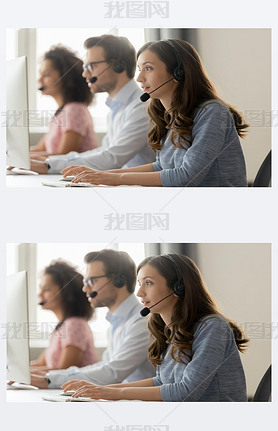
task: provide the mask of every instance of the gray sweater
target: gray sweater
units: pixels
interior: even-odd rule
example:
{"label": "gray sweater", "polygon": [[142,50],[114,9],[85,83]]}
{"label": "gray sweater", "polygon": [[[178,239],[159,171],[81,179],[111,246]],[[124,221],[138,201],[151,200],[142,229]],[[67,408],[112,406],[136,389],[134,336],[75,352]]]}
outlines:
{"label": "gray sweater", "polygon": [[155,171],[161,171],[161,181],[163,186],[170,187],[247,187],[245,162],[239,139],[231,113],[225,104],[219,101],[210,101],[205,103],[198,109],[194,119],[192,130],[192,142],[191,146],[184,142],[184,149],[177,148],[172,145],[170,141],[170,130],[164,139],[163,147],[157,154],[156,161],[153,165]]}
{"label": "gray sweater", "polygon": [[156,377],[153,379],[155,386],[161,386],[161,395],[163,401],[187,402],[198,401],[209,401],[214,402],[225,401],[247,401],[245,377],[238,350],[230,327],[226,320],[220,316],[213,315],[201,320],[194,334],[192,346],[192,351],[193,355],[190,361],[184,357],[185,364],[179,363],[172,360],[169,354],[169,346],[163,362],[157,369]]}

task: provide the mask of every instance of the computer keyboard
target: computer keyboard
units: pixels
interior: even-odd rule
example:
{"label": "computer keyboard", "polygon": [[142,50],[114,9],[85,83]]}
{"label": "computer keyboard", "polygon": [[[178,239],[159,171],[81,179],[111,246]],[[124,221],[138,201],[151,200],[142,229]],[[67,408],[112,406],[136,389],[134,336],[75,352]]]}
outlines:
{"label": "computer keyboard", "polygon": [[105,400],[100,400],[92,399],[88,397],[83,397],[73,398],[72,396],[56,395],[48,395],[50,396],[45,395],[41,397],[43,398],[42,399],[46,401],[57,402],[88,402],[103,401],[107,401]]}
{"label": "computer keyboard", "polygon": [[42,180],[41,183],[42,185],[52,187],[64,187],[62,188],[69,187],[89,187],[93,188],[97,187],[99,188],[120,187],[129,187],[127,188],[134,187],[140,187],[142,186],[134,185],[125,185],[113,186],[101,185],[103,184],[96,185],[84,182],[77,183],[73,183],[68,180],[64,180],[60,179],[61,180]]}
{"label": "computer keyboard", "polygon": [[69,187],[100,187],[102,186],[98,186],[88,183],[84,183],[82,182],[78,183],[74,183],[66,181],[54,180],[42,180],[41,183],[42,185],[52,187],[64,187],[62,188]]}

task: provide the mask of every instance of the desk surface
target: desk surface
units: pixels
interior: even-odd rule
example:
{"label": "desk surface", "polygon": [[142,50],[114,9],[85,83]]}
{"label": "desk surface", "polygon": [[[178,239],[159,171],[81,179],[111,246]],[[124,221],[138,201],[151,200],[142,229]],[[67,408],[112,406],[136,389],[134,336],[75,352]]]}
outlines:
{"label": "desk surface", "polygon": [[[6,183],[7,187],[15,187],[13,188],[19,187],[36,188],[51,189],[52,187],[43,186],[41,183],[43,180],[52,181],[58,181],[63,175],[18,175],[14,174],[12,175],[6,175]],[[110,186],[102,186],[95,186],[102,189],[115,188],[139,188],[142,186],[120,186],[116,187]],[[80,188],[74,187],[75,190]],[[69,186],[67,190],[71,189]]]}
{"label": "desk surface", "polygon": [[[10,389],[6,391],[7,395],[7,402],[41,402],[45,403],[51,401],[46,401],[42,399],[42,396],[46,396],[59,395],[62,391],[62,389]],[[128,402],[128,403],[137,401],[139,400],[120,400],[116,402]],[[95,402],[110,402],[114,403],[115,401],[98,400]]]}
{"label": "desk surface", "polygon": [[43,394],[44,395],[58,395],[63,391],[60,389],[41,389],[36,390],[32,389],[10,389],[6,391],[7,395],[7,402],[47,402],[42,399]]}
{"label": "desk surface", "polygon": [[38,188],[38,187],[42,188],[43,187],[47,188],[49,187],[42,186],[41,181],[44,180],[60,180],[58,179],[62,177],[62,175],[7,175],[6,178],[6,183],[7,187],[33,187]]}

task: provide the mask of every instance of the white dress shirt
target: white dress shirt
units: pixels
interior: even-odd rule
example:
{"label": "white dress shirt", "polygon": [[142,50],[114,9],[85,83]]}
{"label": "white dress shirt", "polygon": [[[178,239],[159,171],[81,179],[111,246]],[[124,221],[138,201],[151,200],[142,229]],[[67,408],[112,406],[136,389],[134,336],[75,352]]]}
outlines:
{"label": "white dress shirt", "polygon": [[112,100],[109,96],[105,103],[110,107],[111,111],[108,116],[108,125],[107,132],[102,141],[102,145],[98,148],[81,153],[73,152],[64,155],[50,156],[46,160],[50,167],[48,171],[49,174],[55,174],[60,173],[62,169],[72,165],[84,165],[99,170],[104,170],[115,169],[123,167],[131,167],[151,163],[155,160],[155,156],[153,152],[147,145],[148,133],[150,126],[146,103],[141,102],[140,97],[142,92],[136,83],[134,78],[124,85]]}
{"label": "white dress shirt", "polygon": [[54,370],[47,373],[45,377],[50,378],[49,389],[58,388],[64,383],[73,379],[84,380],[97,384],[103,385],[117,383],[124,381],[135,381],[153,377],[155,374],[155,369],[147,359],[147,353],[150,340],[150,334],[147,328],[147,319],[141,317],[140,312],[142,306],[136,298],[132,293],[117,309],[113,314],[108,311],[107,318],[111,322],[111,326],[108,331],[108,348],[103,352],[102,361],[96,363],[82,368],[75,367],[71,367],[65,370]]}

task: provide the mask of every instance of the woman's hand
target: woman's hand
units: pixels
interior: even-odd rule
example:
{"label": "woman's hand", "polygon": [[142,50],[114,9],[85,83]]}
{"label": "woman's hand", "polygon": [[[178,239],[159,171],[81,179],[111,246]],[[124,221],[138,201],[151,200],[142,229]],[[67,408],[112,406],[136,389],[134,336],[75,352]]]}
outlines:
{"label": "woman's hand", "polygon": [[83,165],[72,165],[62,170],[61,172],[63,175],[63,177],[71,176],[75,176],[85,171],[89,170],[89,172],[98,172],[98,171]]}
{"label": "woman's hand", "polygon": [[119,177],[120,179],[120,174],[104,171],[100,171],[84,166],[71,166],[60,172],[64,175],[64,177],[73,175],[76,177],[71,181],[74,183],[84,182],[93,184],[97,185],[101,184],[102,185],[110,185],[115,186],[120,184]]}
{"label": "woman's hand", "polygon": [[73,398],[84,397],[88,397],[94,399],[116,400],[120,400],[121,399],[120,392],[121,394],[121,389],[117,388],[113,388],[105,386],[99,386],[93,385],[92,387],[90,383],[87,383],[87,384],[77,390],[72,396]]}
{"label": "woman's hand", "polygon": [[100,386],[84,381],[73,380],[73,381],[65,383],[62,387],[65,391],[75,390],[75,393],[71,396],[75,398],[82,397],[88,397],[94,399],[98,399],[117,400],[121,399],[120,395],[121,389],[119,388],[114,388],[106,386]]}
{"label": "woman's hand", "polygon": [[64,383],[61,387],[64,391],[65,392],[70,391],[74,391],[83,386],[86,384],[91,384],[89,385],[95,386],[94,384],[87,382],[89,381],[81,380],[71,380],[71,381]]}

